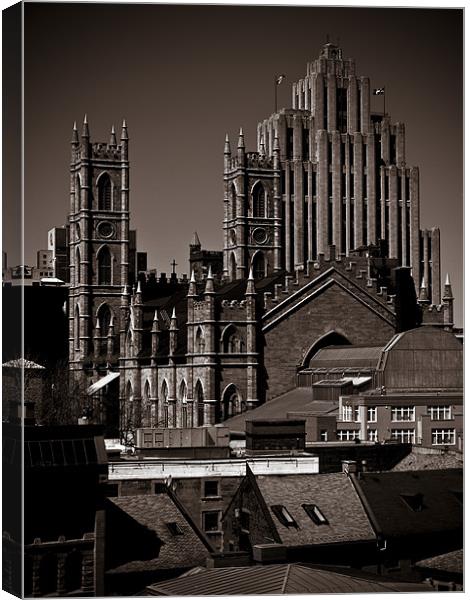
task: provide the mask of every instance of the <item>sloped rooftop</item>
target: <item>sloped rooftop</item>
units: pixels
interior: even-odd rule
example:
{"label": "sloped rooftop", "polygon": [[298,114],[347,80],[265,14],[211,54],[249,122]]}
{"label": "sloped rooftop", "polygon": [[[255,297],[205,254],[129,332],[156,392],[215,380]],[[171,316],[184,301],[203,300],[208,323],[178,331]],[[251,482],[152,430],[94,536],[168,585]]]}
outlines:
{"label": "sloped rooftop", "polygon": [[[256,483],[269,510],[281,542],[287,546],[296,547],[300,546],[371,540],[375,540],[375,536],[366,513],[350,479],[343,473],[333,473],[331,474],[271,476],[256,476]],[[319,525],[314,522],[303,507],[302,504],[317,505],[327,522]],[[282,524],[272,507],[281,505],[285,507],[295,522],[295,526]]]}
{"label": "sloped rooftop", "polygon": [[423,592],[432,590],[428,585],[390,581],[384,578],[370,578],[365,574],[357,574],[351,575],[315,568],[300,564],[278,564],[258,566],[201,569],[197,572],[149,586],[146,591],[146,595],[165,596],[181,596],[190,595],[194,596],[239,595],[269,595],[341,593]]}
{"label": "sloped rooftop", "polygon": [[[203,565],[210,552],[209,545],[204,543],[185,516],[176,505],[171,497],[166,494],[157,494],[152,496],[147,495],[110,498],[110,502],[135,522],[136,526],[153,533],[160,542],[160,547],[157,555],[147,560],[136,560],[125,562],[109,570],[108,573],[121,573],[141,571],[189,568],[199,565]],[[176,524],[178,533],[172,533],[168,524]]]}

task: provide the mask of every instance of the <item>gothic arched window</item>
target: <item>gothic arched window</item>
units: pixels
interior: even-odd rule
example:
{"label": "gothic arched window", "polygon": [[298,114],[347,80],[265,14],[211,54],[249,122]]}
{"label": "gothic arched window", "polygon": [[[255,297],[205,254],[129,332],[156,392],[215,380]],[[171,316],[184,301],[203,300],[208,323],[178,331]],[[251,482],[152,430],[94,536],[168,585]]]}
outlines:
{"label": "gothic arched window", "polygon": [[202,385],[200,380],[198,380],[195,387],[195,397],[197,405],[197,412],[198,426],[204,425],[204,395]]}
{"label": "gothic arched window", "polygon": [[183,403],[186,403],[187,401],[187,386],[185,380],[182,380],[180,387],[180,398]]}
{"label": "gothic arched window", "polygon": [[201,327],[198,327],[196,334],[196,353],[203,353],[205,348],[205,344],[204,335],[203,331]]}
{"label": "gothic arched window", "polygon": [[150,384],[147,379],[144,386],[143,394],[144,406],[144,421],[143,425],[147,427],[151,427],[152,416],[151,411],[151,399]]}
{"label": "gothic arched window", "polygon": [[243,352],[245,348],[245,344],[239,331],[231,324],[225,331],[223,337],[223,351],[226,353],[238,353]]}
{"label": "gothic arched window", "polygon": [[265,277],[265,263],[264,254],[261,252],[257,252],[253,258],[252,267],[253,265],[253,275],[256,279],[260,279]]}
{"label": "gothic arched window", "polygon": [[266,215],[266,195],[264,187],[261,183],[257,183],[253,190],[253,217],[259,217],[264,218]]}
{"label": "gothic arched window", "polygon": [[78,304],[75,308],[74,321],[74,346],[77,351],[80,349],[80,314]]}
{"label": "gothic arched window", "polygon": [[101,175],[98,181],[98,210],[112,210],[112,187],[110,178],[108,174],[104,173],[105,174]]}
{"label": "gothic arched window", "polygon": [[76,249],[75,258],[75,274],[76,284],[79,284],[81,281],[80,267],[81,259],[79,248]]}
{"label": "gothic arched window", "polygon": [[234,281],[237,277],[237,265],[235,255],[233,252],[230,256],[230,279]]}
{"label": "gothic arched window", "polygon": [[231,207],[231,217],[232,219],[236,219],[237,215],[237,195],[235,186],[232,182],[230,195]]}
{"label": "gothic arched window", "polygon": [[105,247],[100,250],[97,257],[98,269],[98,285],[111,285],[111,254],[108,247]]}
{"label": "gothic arched window", "polygon": [[163,402],[167,402],[168,398],[168,386],[166,380],[164,380],[162,384],[161,393],[161,397]]}
{"label": "gothic arched window", "polygon": [[75,182],[75,199],[74,197],[75,203],[75,212],[79,212],[80,210],[81,189],[81,186],[80,175],[77,175]]}

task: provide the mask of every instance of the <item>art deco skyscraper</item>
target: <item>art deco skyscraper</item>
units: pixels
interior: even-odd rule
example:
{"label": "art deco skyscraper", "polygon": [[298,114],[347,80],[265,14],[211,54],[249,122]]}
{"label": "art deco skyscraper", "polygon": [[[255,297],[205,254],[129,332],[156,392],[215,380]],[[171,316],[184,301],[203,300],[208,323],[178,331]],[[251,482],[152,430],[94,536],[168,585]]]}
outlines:
{"label": "art deco skyscraper", "polygon": [[322,49],[319,58],[308,64],[306,76],[292,85],[292,108],[280,110],[257,125],[257,153],[246,152],[242,132],[234,156],[227,138],[225,145],[224,273],[230,279],[246,276],[251,262],[258,277],[282,270],[292,271],[303,268],[334,244],[337,254],[347,256],[354,250],[386,240],[387,257],[398,259],[398,265],[411,267],[417,291],[424,278],[430,300],[435,304],[440,303],[439,230],[420,232],[419,215],[419,172],[417,167],[407,166],[405,155],[405,128],[403,123],[392,123],[390,114],[371,111],[371,87],[368,77],[357,76],[355,60],[343,58],[342,49],[329,42]]}

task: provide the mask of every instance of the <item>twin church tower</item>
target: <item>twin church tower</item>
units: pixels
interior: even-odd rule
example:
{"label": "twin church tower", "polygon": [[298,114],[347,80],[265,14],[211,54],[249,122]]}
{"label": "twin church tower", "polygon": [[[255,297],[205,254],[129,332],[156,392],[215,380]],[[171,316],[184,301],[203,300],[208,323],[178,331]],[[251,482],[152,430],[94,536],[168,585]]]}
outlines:
{"label": "twin church tower", "polygon": [[[369,78],[356,76],[354,60],[343,58],[340,47],[327,42],[318,59],[308,64],[306,76],[292,86],[292,108],[280,110],[257,125],[257,152],[247,151],[242,129],[235,144],[226,137],[224,149],[224,186],[223,253],[201,251],[199,241],[192,243],[201,260],[191,282],[171,280],[151,283],[139,271],[135,232],[129,229],[129,141],[125,121],[118,141],[113,127],[108,143],[92,143],[86,118],[80,134],[74,126],[71,145],[70,210],[68,229],[69,281],[69,364],[74,378],[108,394],[100,405],[100,420],[122,427],[123,414],[146,425],[180,426],[214,423],[281,392],[283,375],[275,392],[276,373],[293,371],[307,360],[309,342],[299,344],[300,355],[284,368],[270,357],[269,334],[281,323],[288,323],[292,310],[264,327],[262,322],[270,313],[267,307],[285,279],[287,294],[291,280],[318,270],[327,258],[340,264],[378,254],[391,267],[409,267],[421,304],[441,304],[439,229],[421,230],[419,222],[419,175],[417,167],[406,166],[404,124],[393,124],[388,114],[372,112]],[[373,318],[382,313],[384,343],[394,331],[394,317],[384,295],[380,300],[370,294],[373,277],[370,271],[367,287],[360,291],[372,308]],[[338,324],[328,325],[351,343],[373,343],[378,330],[373,323],[356,338]],[[263,280],[264,306],[257,295],[257,281]],[[200,281],[200,273],[210,273],[206,281]],[[244,290],[234,292],[237,280]],[[340,318],[334,310],[330,319]]]}

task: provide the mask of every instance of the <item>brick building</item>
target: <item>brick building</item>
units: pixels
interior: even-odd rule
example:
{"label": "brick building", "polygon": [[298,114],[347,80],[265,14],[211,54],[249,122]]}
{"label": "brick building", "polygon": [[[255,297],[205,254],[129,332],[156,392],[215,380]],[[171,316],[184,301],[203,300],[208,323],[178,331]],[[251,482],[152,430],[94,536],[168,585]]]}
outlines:
{"label": "brick building", "polygon": [[297,374],[320,348],[333,344],[384,345],[394,333],[418,326],[422,320],[446,328],[453,328],[452,294],[440,297],[438,230],[419,233],[418,169],[405,166],[403,124],[392,125],[389,115],[370,113],[368,78],[356,77],[354,61],[342,59],[342,49],[327,43],[316,61],[308,65],[308,76],[294,86],[293,108],[281,110],[258,125],[258,152],[247,152],[242,131],[234,154],[227,138],[224,150],[224,195],[223,252],[203,250],[196,234],[190,245],[191,281],[137,276],[135,234],[129,230],[129,136],[124,122],[119,144],[113,129],[109,143],[92,143],[86,119],[81,136],[73,128],[69,233],[70,290],[69,307],[69,350],[71,375],[85,388],[97,383],[90,400],[96,419],[107,424],[107,435],[120,435],[132,444],[133,432],[139,426],[188,427],[215,424],[279,396],[296,385]]}

